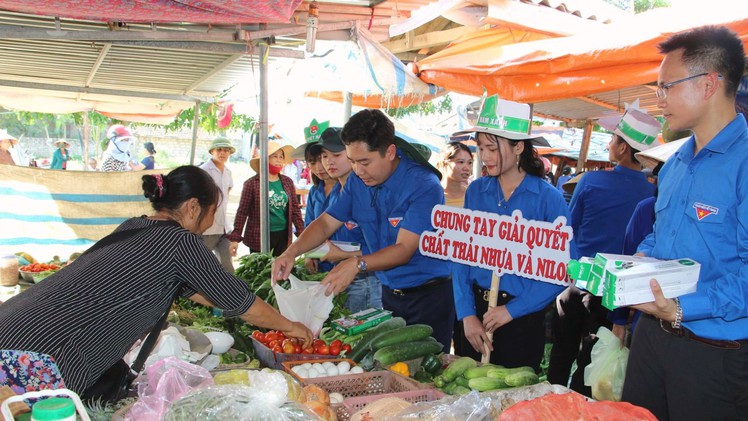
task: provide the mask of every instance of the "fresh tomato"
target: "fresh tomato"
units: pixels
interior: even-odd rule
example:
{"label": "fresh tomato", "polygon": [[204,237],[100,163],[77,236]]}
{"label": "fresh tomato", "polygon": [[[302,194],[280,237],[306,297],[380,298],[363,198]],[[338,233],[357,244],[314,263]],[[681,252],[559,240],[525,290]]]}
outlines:
{"label": "fresh tomato", "polygon": [[282,341],[288,338],[286,336],[283,332],[279,331],[277,332],[278,336],[278,339]]}
{"label": "fresh tomato", "polygon": [[339,343],[337,344],[330,344],[329,349],[329,354],[334,356],[338,356],[340,354],[342,345]]}
{"label": "fresh tomato", "polygon": [[326,345],[325,341],[321,339],[314,339],[313,344],[312,342],[313,347],[317,347],[322,345]]}
{"label": "fresh tomato", "polygon": [[252,337],[256,339],[258,341],[262,343],[265,343],[265,334],[262,332],[258,330],[256,330],[252,333]]}
{"label": "fresh tomato", "polygon": [[308,348],[303,348],[301,353],[306,354],[312,354],[314,353],[314,349],[311,347],[306,347]]}
{"label": "fresh tomato", "polygon": [[275,346],[271,347],[271,350],[276,353],[283,353],[283,350],[280,344],[278,343],[276,343]]}
{"label": "fresh tomato", "polygon": [[336,340],[331,341],[329,345],[330,345],[330,347],[336,346],[338,347],[342,347],[342,341],[338,339],[334,339]]}
{"label": "fresh tomato", "polygon": [[323,355],[330,355],[330,350],[329,346],[325,344],[326,345],[321,345],[317,348],[315,349],[315,353]]}
{"label": "fresh tomato", "polygon": [[351,345],[349,344],[344,344],[343,343],[341,351],[345,351],[346,355],[350,354],[352,349]]}
{"label": "fresh tomato", "polygon": [[282,349],[284,353],[289,354],[293,354],[295,350],[295,348],[294,344],[287,340],[284,340],[282,345]]}
{"label": "fresh tomato", "polygon": [[265,334],[266,340],[269,343],[275,340],[278,340],[279,338],[278,332],[272,330],[270,331],[269,331]]}
{"label": "fresh tomato", "polygon": [[295,344],[294,347],[294,353],[297,354],[301,354],[302,352],[302,348],[300,344]]}
{"label": "fresh tomato", "polygon": [[270,342],[266,345],[271,349],[277,347],[275,346],[281,347],[282,345],[282,341],[275,339],[276,340],[268,341]]}

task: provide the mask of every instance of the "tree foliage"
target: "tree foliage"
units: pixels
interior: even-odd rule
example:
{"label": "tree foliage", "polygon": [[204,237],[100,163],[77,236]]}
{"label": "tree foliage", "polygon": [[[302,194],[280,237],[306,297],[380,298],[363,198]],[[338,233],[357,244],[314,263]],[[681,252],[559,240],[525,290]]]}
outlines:
{"label": "tree foliage", "polygon": [[421,116],[426,116],[436,114],[448,113],[452,111],[453,103],[452,98],[447,93],[447,95],[433,100],[424,102],[413,106],[397,108],[390,108],[386,110],[387,114],[395,118],[400,118],[408,115],[415,114]]}
{"label": "tree foliage", "polygon": [[[644,12],[655,8],[668,7],[671,5],[669,0],[633,0],[633,12],[636,14]],[[608,3],[621,9],[625,11],[631,11],[631,0],[604,0]]]}
{"label": "tree foliage", "polygon": [[[215,104],[200,102],[199,109],[198,124],[200,129],[211,134],[218,134],[227,131],[241,131],[246,133],[250,133],[254,132],[256,124],[256,119],[248,115],[234,113],[229,126],[225,128],[218,128],[217,105]],[[184,110],[177,116],[173,122],[162,127],[169,131],[178,131],[184,128],[192,128],[195,110],[193,106]]]}

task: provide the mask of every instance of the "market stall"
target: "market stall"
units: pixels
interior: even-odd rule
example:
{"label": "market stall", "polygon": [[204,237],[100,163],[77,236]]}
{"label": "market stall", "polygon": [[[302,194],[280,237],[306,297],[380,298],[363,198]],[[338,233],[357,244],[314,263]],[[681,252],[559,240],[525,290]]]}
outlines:
{"label": "market stall", "polygon": [[[319,337],[306,347],[278,331],[257,329],[239,320],[224,318],[220,309],[210,309],[183,299],[177,300],[168,317],[170,327],[162,332],[141,374],[134,382],[129,394],[117,402],[83,402],[87,414],[93,419],[207,419],[379,420],[384,419],[447,419],[464,420],[517,419],[575,402],[580,411],[640,419],[654,419],[642,409],[623,403],[596,404],[564,387],[544,382],[544,374],[529,367],[507,368],[441,352],[442,346],[431,336],[432,330],[428,325],[412,325],[384,310],[371,309],[352,315],[344,306],[345,294],[334,298],[324,321],[319,322]],[[272,262],[270,254],[246,255],[236,272],[259,297],[284,311],[278,295],[294,288],[288,280],[272,286],[269,277]],[[38,262],[23,266],[13,275],[38,273],[30,282],[44,282],[44,278],[60,268]],[[308,273],[300,258],[293,272],[298,279],[316,283],[322,275]],[[26,253],[19,253],[17,261],[26,262],[35,260]],[[548,400],[557,395],[563,401]],[[137,355],[137,347],[129,355]],[[63,267],[70,261],[60,261]]]}

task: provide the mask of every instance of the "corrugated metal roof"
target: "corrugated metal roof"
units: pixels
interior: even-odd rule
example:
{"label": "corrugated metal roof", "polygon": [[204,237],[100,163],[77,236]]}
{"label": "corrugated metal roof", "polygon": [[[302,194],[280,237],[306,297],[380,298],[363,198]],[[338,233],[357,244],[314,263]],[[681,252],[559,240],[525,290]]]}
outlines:
{"label": "corrugated metal roof", "polygon": [[647,110],[650,115],[657,116],[662,115],[662,111],[656,105],[657,101],[654,88],[649,86],[636,86],[614,91],[610,91],[584,97],[579,97],[533,104],[533,112],[544,117],[567,121],[576,120],[596,119],[610,114],[624,111],[626,103],[633,103],[636,99],[640,99],[640,107]]}

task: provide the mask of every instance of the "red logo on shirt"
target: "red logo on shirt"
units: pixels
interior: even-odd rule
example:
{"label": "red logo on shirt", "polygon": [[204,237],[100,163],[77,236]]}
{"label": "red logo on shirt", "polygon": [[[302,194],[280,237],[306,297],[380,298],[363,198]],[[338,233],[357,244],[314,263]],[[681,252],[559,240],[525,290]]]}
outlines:
{"label": "red logo on shirt", "polygon": [[394,218],[388,218],[389,223],[391,224],[393,228],[396,228],[403,219],[402,217],[398,217]]}
{"label": "red logo on shirt", "polygon": [[349,221],[345,223],[345,225],[348,230],[352,230],[358,227],[359,226],[356,222],[352,221]]}
{"label": "red logo on shirt", "polygon": [[718,214],[719,210],[718,208],[700,203],[693,203],[693,207],[696,211],[696,215],[698,220],[700,221],[706,217],[713,214],[716,215]]}

